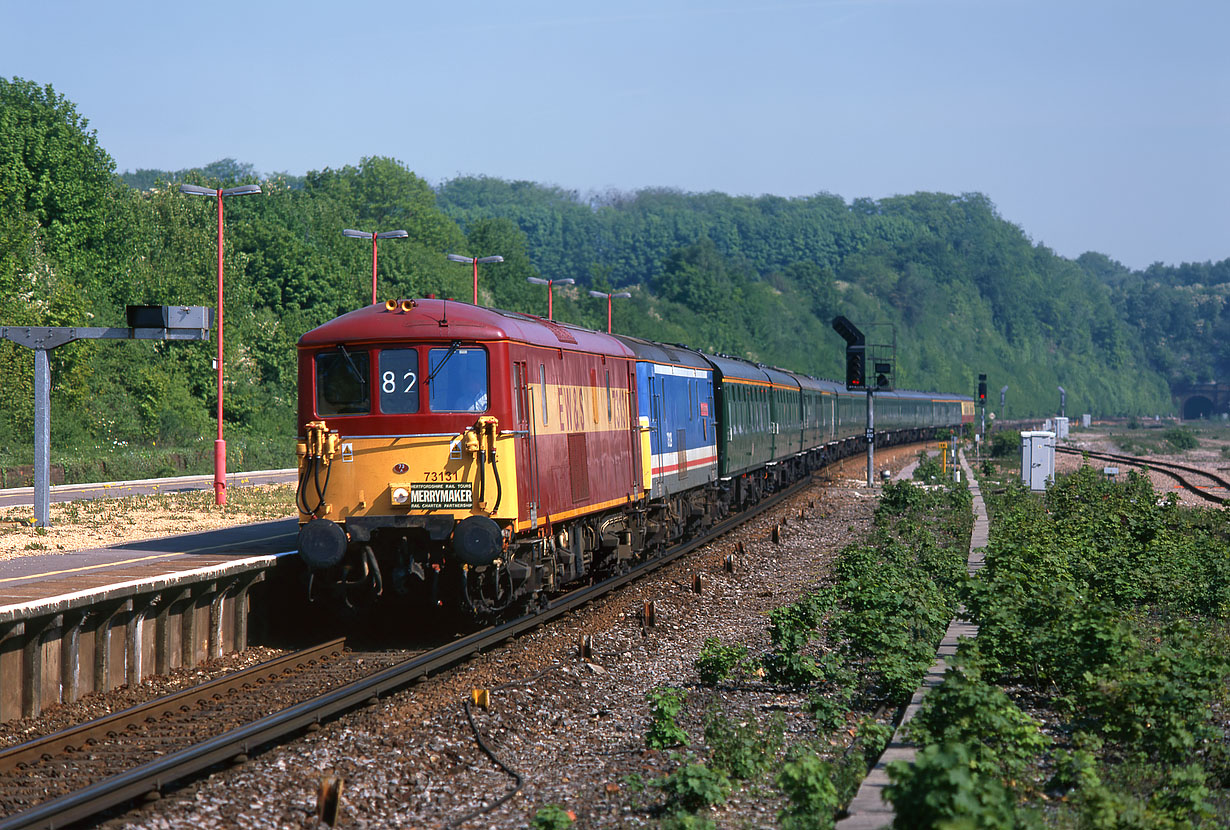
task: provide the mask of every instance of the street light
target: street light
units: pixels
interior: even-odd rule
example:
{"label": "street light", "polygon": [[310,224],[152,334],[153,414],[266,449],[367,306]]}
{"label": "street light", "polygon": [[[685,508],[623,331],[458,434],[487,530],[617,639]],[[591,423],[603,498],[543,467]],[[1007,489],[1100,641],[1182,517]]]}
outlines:
{"label": "street light", "polygon": [[527,277],[527,282],[539,285],[546,285],[548,288],[548,319],[553,321],[553,310],[552,289],[553,283],[558,283],[562,285],[571,285],[575,284],[575,279],[562,279],[556,280],[533,277]]}
{"label": "street light", "polygon": [[227,188],[212,189],[190,184],[181,184],[179,192],[191,195],[216,196],[217,202],[217,332],[218,336],[217,357],[217,438],[215,442],[214,477],[215,503],[220,506],[226,503],[226,448],[223,433],[223,197],[228,196],[261,194],[261,188],[257,185],[243,185]]}
{"label": "street light", "polygon": [[601,298],[605,297],[607,299],[608,311],[608,333],[612,332],[612,306],[611,299],[616,297],[619,298],[630,298],[631,294],[627,292],[612,293],[608,292],[601,292],[590,290],[589,292],[590,296]]}
{"label": "street light", "polygon": [[378,233],[361,231],[346,228],[342,232],[344,236],[353,238],[372,239],[372,305],[377,304],[377,240],[392,238],[406,238],[409,234],[404,230],[396,230]]}
{"label": "street light", "polygon": [[496,263],[503,262],[504,258],[498,255],[483,257],[469,257],[453,254],[447,254],[447,258],[451,261],[465,263],[473,263],[473,304],[478,305],[478,263]]}

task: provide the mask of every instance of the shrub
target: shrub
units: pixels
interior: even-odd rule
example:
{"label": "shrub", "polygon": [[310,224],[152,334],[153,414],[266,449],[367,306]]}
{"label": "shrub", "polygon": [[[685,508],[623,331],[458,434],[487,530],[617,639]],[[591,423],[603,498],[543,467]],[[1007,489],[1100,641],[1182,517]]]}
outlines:
{"label": "shrub", "polygon": [[942,476],[943,470],[940,462],[937,456],[931,456],[924,450],[919,452],[918,457],[918,464],[913,473],[913,479],[925,482],[929,482],[937,480]]}
{"label": "shrub", "polygon": [[759,776],[769,768],[782,745],[784,732],[784,717],[776,712],[763,732],[754,721],[735,722],[721,711],[710,711],[705,728],[705,739],[711,751],[713,766],[736,780],[747,780]]}
{"label": "shrub", "polygon": [[851,705],[852,691],[849,687],[838,687],[834,689],[813,690],[809,695],[809,708],[816,723],[817,729],[821,734],[830,733],[846,725]]}
{"label": "shrub", "polygon": [[691,812],[724,803],[732,789],[731,781],[724,771],[711,769],[703,764],[697,763],[688,763],[679,767],[656,785],[663,791],[667,798],[667,808],[672,811],[683,810]]}
{"label": "shrub", "polygon": [[909,737],[915,744],[963,744],[968,747],[973,759],[984,769],[997,770],[1005,779],[1020,779],[1049,744],[1049,739],[1039,731],[1038,723],[1018,708],[1001,689],[983,681],[975,669],[958,670],[950,669],[946,674],[943,683],[925,697],[921,710],[908,726]]}
{"label": "shrub", "polygon": [[[924,491],[905,480],[897,482],[891,482],[884,485],[877,511],[882,510],[892,514],[899,514],[916,507],[922,502]],[[920,452],[920,456],[926,454]]]}
{"label": "shrub", "polygon": [[723,646],[716,637],[709,637],[704,640],[701,652],[694,664],[702,682],[708,685],[714,685],[728,678],[734,670],[746,661],[748,654],[746,646]]}
{"label": "shrub", "polygon": [[810,750],[798,747],[784,765],[776,780],[777,784],[789,801],[779,814],[780,827],[790,830],[827,830],[834,826],[834,816],[839,806],[838,794],[832,779],[832,767]]}
{"label": "shrub", "polygon": [[1191,430],[1180,427],[1177,427],[1166,430],[1163,434],[1164,439],[1176,449],[1181,451],[1184,450],[1194,449],[1199,446],[1199,442],[1195,434]]}
{"label": "shrub", "polygon": [[1021,452],[1021,439],[1019,431],[1005,430],[992,432],[990,443],[990,456],[998,458],[1011,457]]}
{"label": "shrub", "polygon": [[534,830],[564,830],[572,825],[576,816],[559,805],[547,805],[538,810],[531,822],[530,827]]}
{"label": "shrub", "polygon": [[675,812],[665,817],[659,825],[660,830],[713,830],[717,825],[709,818],[686,812]]}
{"label": "shrub", "polygon": [[646,736],[646,744],[651,749],[662,749],[687,744],[687,734],[674,720],[682,710],[686,697],[682,690],[669,687],[662,687],[646,692],[646,700],[650,703],[652,711],[652,721]]}
{"label": "shrub", "polygon": [[968,745],[957,743],[927,746],[917,753],[914,763],[895,761],[889,764],[888,771],[892,784],[885,790],[885,797],[892,802],[895,812],[893,827],[903,830],[949,826],[980,828],[987,830],[1014,830],[1022,825],[1015,813],[1013,796],[996,776],[984,774]]}
{"label": "shrub", "polygon": [[812,657],[801,653],[832,606],[832,594],[826,591],[818,591],[807,595],[791,604],[777,608],[770,612],[769,635],[774,648],[762,661],[769,681],[796,687],[804,687],[823,677],[823,672]]}

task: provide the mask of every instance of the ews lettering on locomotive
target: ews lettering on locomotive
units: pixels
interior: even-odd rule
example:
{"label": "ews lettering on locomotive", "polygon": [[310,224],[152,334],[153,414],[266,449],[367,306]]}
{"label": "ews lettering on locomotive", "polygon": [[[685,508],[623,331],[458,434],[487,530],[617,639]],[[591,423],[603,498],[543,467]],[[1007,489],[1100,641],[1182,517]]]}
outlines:
{"label": "ews lettering on locomotive", "polygon": [[595,429],[594,424],[587,424],[587,418],[592,418],[600,430],[607,422],[613,429],[624,430],[629,428],[629,406],[630,396],[628,389],[614,388],[610,390],[612,402],[611,411],[604,422],[600,405],[597,411],[590,411],[594,404],[594,399],[603,397],[593,391],[598,387],[558,386],[554,388],[559,428],[561,432],[580,432]]}

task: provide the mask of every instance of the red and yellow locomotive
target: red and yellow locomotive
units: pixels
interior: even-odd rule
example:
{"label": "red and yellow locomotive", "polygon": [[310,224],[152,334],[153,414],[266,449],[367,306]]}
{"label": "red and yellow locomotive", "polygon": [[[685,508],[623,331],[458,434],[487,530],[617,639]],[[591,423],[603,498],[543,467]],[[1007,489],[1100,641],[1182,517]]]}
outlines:
{"label": "red and yellow locomotive", "polygon": [[457,597],[473,612],[493,614],[630,556],[637,545],[625,518],[648,491],[648,439],[636,416],[636,369],[632,352],[614,337],[529,316],[442,300],[400,300],[358,309],[307,333],[299,342],[300,554],[312,574],[327,573],[341,590],[418,595],[434,604]]}

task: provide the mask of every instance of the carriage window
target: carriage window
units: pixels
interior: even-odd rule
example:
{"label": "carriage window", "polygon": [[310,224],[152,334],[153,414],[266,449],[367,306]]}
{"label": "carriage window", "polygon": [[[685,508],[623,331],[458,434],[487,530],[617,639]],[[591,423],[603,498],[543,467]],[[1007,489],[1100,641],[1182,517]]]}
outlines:
{"label": "carriage window", "polygon": [[513,367],[513,384],[514,414],[516,424],[521,425],[525,423],[525,415],[523,397],[525,391],[524,364],[518,362],[514,362]]}
{"label": "carriage window", "polygon": [[339,346],[337,350],[318,353],[315,358],[316,388],[316,413],[321,416],[368,414],[372,408],[369,382],[369,354],[365,351],[351,351]]}
{"label": "carriage window", "polygon": [[548,422],[548,413],[546,389],[545,365],[540,363],[540,381],[542,405],[542,422],[545,426]]}
{"label": "carriage window", "polygon": [[458,348],[454,345],[448,348],[432,348],[429,353],[429,406],[433,412],[481,412],[487,410],[489,405],[489,393],[486,350],[479,348]]}
{"label": "carriage window", "polygon": [[411,348],[405,349],[386,349],[379,352],[378,370],[380,374],[380,409],[383,413],[394,414],[410,414],[419,412],[419,383],[418,350]]}
{"label": "carriage window", "polygon": [[597,369],[590,369],[590,391],[592,418],[594,424],[599,423],[599,401],[600,391],[598,383],[598,376]]}

